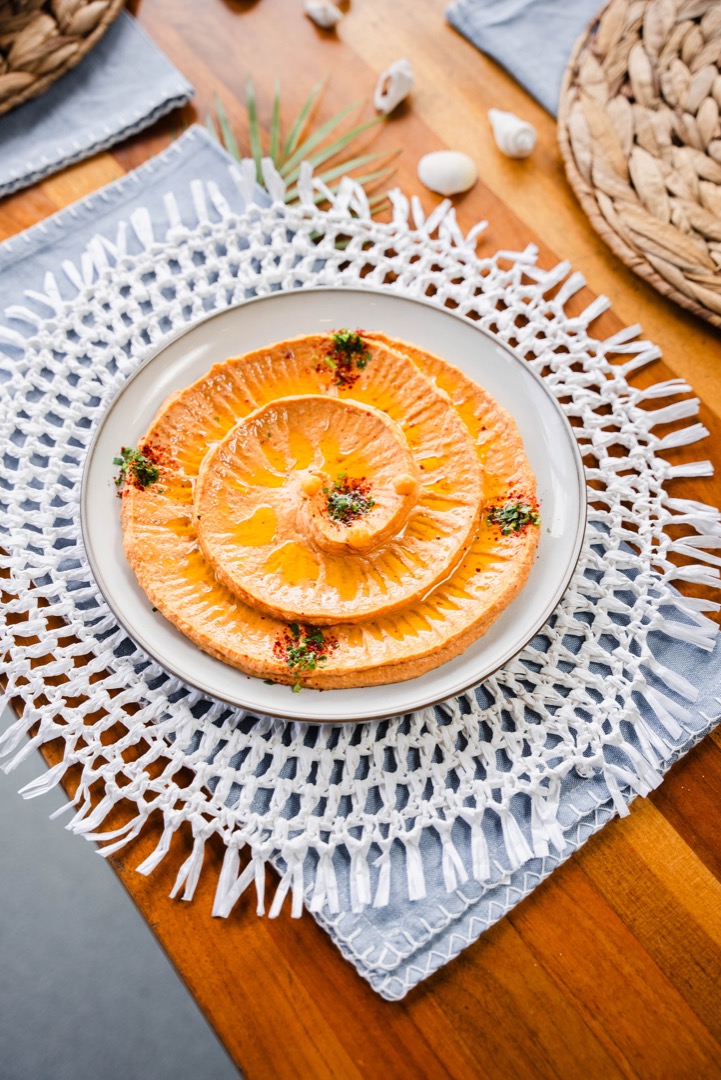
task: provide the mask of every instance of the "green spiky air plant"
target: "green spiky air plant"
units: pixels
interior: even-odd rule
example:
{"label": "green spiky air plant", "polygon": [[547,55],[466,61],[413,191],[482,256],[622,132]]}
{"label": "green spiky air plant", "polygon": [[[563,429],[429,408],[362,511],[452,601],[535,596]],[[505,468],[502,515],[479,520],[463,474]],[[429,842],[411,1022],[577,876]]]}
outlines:
{"label": "green spiky air plant", "polygon": [[[338,130],[347,116],[362,103],[355,102],[345,107],[317,128],[309,127],[313,110],[325,87],[325,79],[315,86],[297,114],[286,137],[282,138],[280,112],[280,88],[276,81],[267,146],[265,151],[258,118],[254,84],[248,80],[246,95],[250,155],[255,163],[257,181],[263,183],[261,161],[264,156],[270,157],[286,185],[286,202],[293,203],[299,199],[297,184],[301,162],[305,160],[312,166],[315,175],[334,193],[338,188],[342,177],[375,164],[379,167],[352,178],[367,191],[371,213],[379,213],[387,203],[386,192],[370,194],[370,190],[395,171],[388,164],[400,151],[389,153],[384,151],[352,155],[352,148],[362,134],[386,120],[386,116],[379,116],[359,124],[339,135]],[[239,160],[244,156],[220,98],[216,95],[214,106],[207,115],[206,124],[210,132],[232,156]],[[323,203],[323,194],[315,194],[316,203]],[[330,167],[322,169],[330,161]]]}

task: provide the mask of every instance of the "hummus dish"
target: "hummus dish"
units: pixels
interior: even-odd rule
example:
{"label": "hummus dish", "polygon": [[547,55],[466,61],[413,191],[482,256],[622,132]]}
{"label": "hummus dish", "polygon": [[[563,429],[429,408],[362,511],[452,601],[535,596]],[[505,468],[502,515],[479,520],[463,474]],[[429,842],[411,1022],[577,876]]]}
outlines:
{"label": "hummus dish", "polygon": [[124,549],[130,566],[153,606],[205,652],[251,675],[275,682],[324,689],[392,683],[416,677],[458,655],[483,634],[525,585],[541,531],[534,480],[515,421],[478,385],[447,362],[408,343],[373,332],[342,330],[287,340],[214,365],[202,378],[165,401],[136,450],[123,447],[117,459]]}

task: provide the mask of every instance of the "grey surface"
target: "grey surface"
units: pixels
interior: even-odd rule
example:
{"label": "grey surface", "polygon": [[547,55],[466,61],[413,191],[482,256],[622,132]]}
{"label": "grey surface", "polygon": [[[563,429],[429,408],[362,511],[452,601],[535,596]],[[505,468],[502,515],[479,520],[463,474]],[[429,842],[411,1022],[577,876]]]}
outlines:
{"label": "grey surface", "polygon": [[[107,862],[97,855],[95,845],[65,831],[63,817],[50,822],[49,815],[66,800],[61,788],[28,802],[16,795],[19,788],[46,770],[37,751],[10,775],[0,774],[0,1003],[0,1078],[6,1080],[146,1080],[238,1080],[238,1073]],[[12,717],[0,717],[0,730],[6,729]]]}

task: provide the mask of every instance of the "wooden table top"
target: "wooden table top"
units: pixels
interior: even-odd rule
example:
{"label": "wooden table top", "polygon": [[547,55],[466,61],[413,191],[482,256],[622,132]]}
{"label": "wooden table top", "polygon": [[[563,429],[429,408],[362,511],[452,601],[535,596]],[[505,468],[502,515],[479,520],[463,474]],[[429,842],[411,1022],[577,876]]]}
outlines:
{"label": "wooden table top", "polygon": [[[159,828],[150,828],[110,861],[236,1063],[250,1079],[292,1077],[604,1077],[704,1077],[721,1075],[721,735],[714,732],[675,766],[657,793],[635,803],[630,819],[611,823],[477,943],[397,1004],[380,1000],[308,915],[294,922],[285,911],[275,922],[255,917],[247,893],[228,921],[209,916],[223,852],[210,843],[197,895],[189,905],[167,899],[178,868],[190,849],[187,837],[176,839],[170,855],[148,879],[133,872],[159,841]],[[418,79],[411,100],[376,138],[375,147],[402,148],[396,181],[430,208],[438,201],[416,179],[416,161],[425,151],[448,146],[472,154],[482,180],[456,204],[463,227],[488,218],[482,251],[539,243],[544,267],[564,257],[615,305],[594,326],[600,337],[637,321],[665,355],[645,379],[686,376],[704,402],[701,418],[714,436],[703,445],[676,452],[679,460],[710,456],[721,466],[719,333],[661,297],[620,263],[593,233],[565,181],[552,120],[514,81],[452,30],[443,19],[444,0],[353,0],[337,35],[321,32],[303,17],[300,0],[144,0],[131,6],[145,29],[197,88],[195,103],[115,148],[0,202],[0,240],[10,236],[132,169],[167,146],[184,124],[203,119],[214,94],[220,94],[247,150],[243,97],[247,75],[254,77],[261,122],[269,121],[274,81],[280,76],[286,125],[319,77],[330,75],[320,117],[372,92],[378,73],[399,56],[410,56]],[[513,162],[495,150],[485,112],[490,106],[513,110],[536,124],[540,142],[529,161]],[[721,479],[676,482],[675,493],[721,505]],[[51,762],[59,760],[60,748],[52,744],[44,751]],[[593,294],[586,289],[574,302],[584,307]]]}

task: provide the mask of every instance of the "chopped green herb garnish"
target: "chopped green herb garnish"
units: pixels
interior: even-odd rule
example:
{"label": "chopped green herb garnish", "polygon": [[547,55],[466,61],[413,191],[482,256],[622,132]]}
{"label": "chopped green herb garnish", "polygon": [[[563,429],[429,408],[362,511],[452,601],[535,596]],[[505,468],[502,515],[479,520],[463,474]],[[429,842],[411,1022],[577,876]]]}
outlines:
{"label": "chopped green herb garnish", "polygon": [[329,351],[323,358],[323,364],[333,370],[335,384],[342,387],[351,387],[358,378],[358,372],[363,370],[372,358],[372,354],[360,331],[352,331],[348,329],[342,329],[330,335],[331,342]]}
{"label": "chopped green herb garnish", "polygon": [[332,338],[335,352],[350,357],[359,357],[367,362],[370,357],[369,351],[359,332],[343,329],[332,334]]}
{"label": "chopped green herb garnish", "polygon": [[369,512],[375,505],[375,501],[370,495],[370,485],[364,480],[348,479],[346,473],[340,473],[332,488],[324,487],[323,491],[326,496],[326,505],[330,519],[345,525],[349,525],[359,517]]}
{"label": "chopped green herb garnish", "polygon": [[[289,669],[309,672],[324,664],[328,657],[318,651],[317,644],[312,642],[306,637],[299,637],[295,641],[296,643],[288,646],[286,659]],[[321,648],[326,644],[323,640]]]}
{"label": "chopped green herb garnish", "polygon": [[[337,647],[337,640],[332,637],[326,637],[320,627],[310,626],[302,627],[296,622],[289,624],[288,630],[276,640],[273,651],[278,658],[283,660],[290,670],[300,673],[310,673],[327,663],[329,652]],[[297,692],[302,688],[299,680],[293,687],[293,692]]]}
{"label": "chopped green herb garnish", "polygon": [[160,470],[150,457],[142,453],[136,448],[122,447],[119,455],[113,459],[113,464],[119,467],[119,471],[115,478],[116,487],[125,483],[145,489],[158,480],[160,475]]}
{"label": "chopped green herb garnish", "polygon": [[529,525],[537,526],[541,524],[540,516],[536,508],[529,503],[521,501],[509,501],[501,507],[496,506],[489,508],[487,519],[488,523],[500,526],[501,534],[506,535],[520,531]]}
{"label": "chopped green herb garnish", "polygon": [[318,627],[306,627],[306,638],[310,643],[324,645],[325,643],[325,639],[322,630]]}

